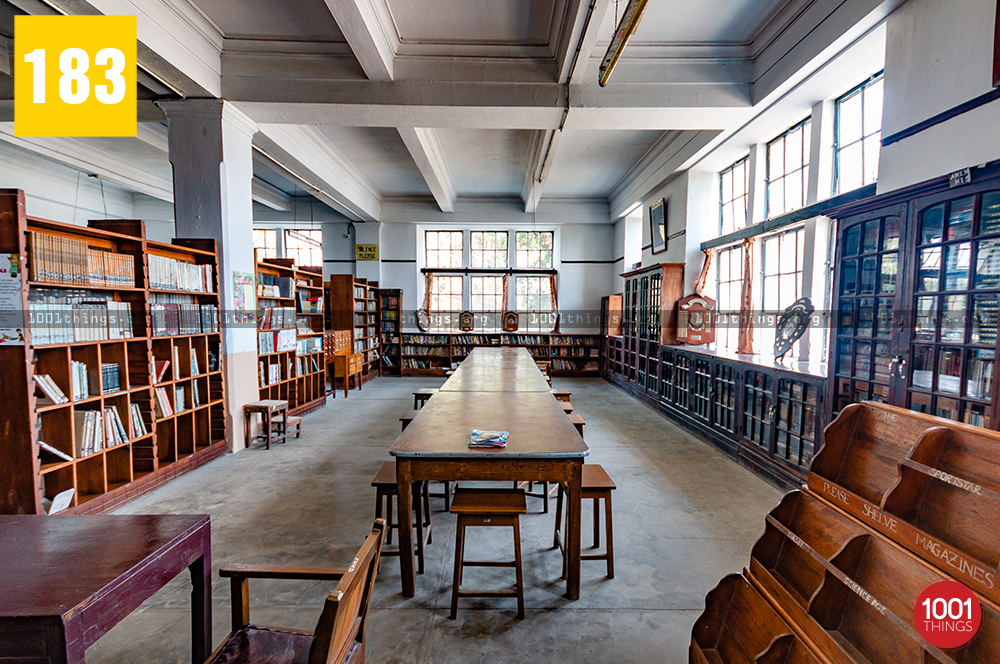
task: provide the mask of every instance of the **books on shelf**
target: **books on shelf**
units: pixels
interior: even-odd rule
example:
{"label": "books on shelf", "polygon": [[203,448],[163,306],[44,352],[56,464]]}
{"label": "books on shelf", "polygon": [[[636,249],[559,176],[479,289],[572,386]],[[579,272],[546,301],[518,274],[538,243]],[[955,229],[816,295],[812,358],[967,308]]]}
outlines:
{"label": "books on shelf", "polygon": [[71,361],[71,387],[72,397],[74,401],[84,400],[90,398],[89,387],[89,373],[87,365],[83,362],[74,361]]}
{"label": "books on shelf", "polygon": [[319,336],[313,336],[311,337],[296,339],[296,351],[298,355],[304,355],[322,352],[323,348],[323,339]]}
{"label": "books on shelf", "polygon": [[148,430],[142,417],[140,409],[138,404],[134,403],[130,405],[130,417],[132,429],[136,437],[141,437],[149,434]]}
{"label": "books on shelf", "polygon": [[35,384],[39,387],[51,404],[60,404],[70,402],[64,393],[55,382],[48,374],[34,374]]}
{"label": "books on shelf", "polygon": [[258,354],[266,354],[296,350],[296,332],[293,328],[274,331],[264,331],[258,333]]}
{"label": "books on shelf", "polygon": [[292,277],[281,277],[265,273],[257,273],[258,297],[273,298],[279,297],[284,298],[288,298],[292,297],[293,281]]}
{"label": "books on shelf", "polygon": [[149,254],[148,258],[149,268],[149,286],[154,289],[209,293],[214,292],[213,265],[201,265],[167,257]]}
{"label": "books on shelf", "polygon": [[38,443],[40,451],[43,451],[54,456],[63,461],[72,461],[73,457],[61,451],[39,439]]}
{"label": "books on shelf", "polygon": [[296,312],[294,307],[262,307],[258,313],[258,329],[264,330],[271,329],[279,329],[292,328],[296,327]]}
{"label": "books on shelf", "polygon": [[187,391],[185,386],[175,386],[175,395],[174,408],[175,412],[182,412],[189,409],[187,402],[186,395]]}
{"label": "books on shelf", "polygon": [[296,290],[296,298],[297,310],[299,313],[314,314],[319,314],[323,313],[323,298],[320,296],[315,296],[311,295],[310,291],[302,290]]}
{"label": "books on shelf", "polygon": [[84,286],[135,288],[135,258],[131,256],[89,247],[86,241],[52,235],[35,231],[28,231],[28,249],[31,279],[37,282]]}
{"label": "books on shelf", "polygon": [[217,332],[219,316],[218,307],[213,304],[169,304],[151,304],[152,337],[199,334]]}
{"label": "books on shelf", "polygon": [[200,369],[196,352],[191,352],[190,357],[190,361],[191,375],[196,376],[200,375]]}
{"label": "books on shelf", "polygon": [[164,418],[169,417],[175,413],[169,400],[167,392],[165,387],[156,387],[154,391],[155,398],[154,402],[156,415],[159,418]]}
{"label": "books on shelf", "polygon": [[170,360],[154,360],[154,383],[162,382],[165,374],[170,365]]}
{"label": "books on shelf", "polygon": [[84,458],[108,448],[127,443],[129,439],[128,433],[123,424],[116,408],[108,406],[101,411],[96,410],[84,411],[78,411],[74,413],[74,455],[78,458]]}
{"label": "books on shelf", "polygon": [[32,345],[45,345],[133,338],[131,307],[129,302],[104,301],[100,295],[95,302],[88,291],[71,291],[54,295],[50,289],[29,294],[29,324],[32,334]]}
{"label": "books on shelf", "polygon": [[101,366],[101,374],[102,394],[112,394],[121,391],[120,372],[118,363],[103,363]]}

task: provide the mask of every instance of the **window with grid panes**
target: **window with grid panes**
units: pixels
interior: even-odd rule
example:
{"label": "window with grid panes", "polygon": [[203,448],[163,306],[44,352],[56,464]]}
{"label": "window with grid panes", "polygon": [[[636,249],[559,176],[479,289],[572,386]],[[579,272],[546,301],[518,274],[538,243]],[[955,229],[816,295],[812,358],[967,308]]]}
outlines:
{"label": "window with grid panes", "polygon": [[323,266],[322,241],[322,230],[285,230],[285,258],[293,258],[297,267],[314,266]]}
{"label": "window with grid panes", "polygon": [[471,275],[470,280],[470,309],[475,315],[475,326],[477,330],[489,332],[498,331],[502,328],[502,313],[505,307],[503,300],[503,277],[492,275]]}
{"label": "window with grid panes", "polygon": [[[762,277],[762,310],[769,317],[765,324],[755,327],[760,343],[759,348],[764,352],[769,353],[773,350],[777,318],[783,310],[802,297],[802,270],[805,230],[800,228],[783,232],[763,238]],[[795,342],[790,352],[794,356],[799,352],[799,342]]]}
{"label": "window with grid panes", "polygon": [[445,331],[457,329],[458,325],[458,313],[463,310],[463,277],[450,275],[434,275],[431,284],[431,294],[429,312],[430,326],[433,331]]}
{"label": "window with grid panes", "polygon": [[917,272],[913,307],[918,318],[911,348],[912,367],[909,373],[908,408],[984,427],[991,427],[990,415],[1000,292],[1000,191],[990,191],[931,206],[919,212]]}
{"label": "window with grid panes", "polygon": [[746,227],[748,220],[749,162],[748,156],[729,167],[720,174],[720,229],[721,235],[726,235]]}
{"label": "window with grid panes", "polygon": [[507,268],[508,262],[507,231],[471,231],[470,236],[470,268]]}
{"label": "window with grid panes", "polygon": [[550,269],[553,264],[553,231],[519,231],[515,233],[516,268],[527,268]]}
{"label": "window with grid panes", "polygon": [[554,328],[555,316],[553,312],[551,282],[548,276],[521,275],[515,277],[516,311],[520,314],[521,330],[530,331],[548,332]]}
{"label": "window with grid panes", "polygon": [[258,250],[257,253],[258,258],[277,258],[277,230],[273,229],[253,229],[254,248]]}
{"label": "window with grid panes", "polygon": [[847,93],[836,101],[836,191],[845,192],[873,183],[877,181],[879,165],[883,99],[883,76],[879,74]]}
{"label": "window with grid panes", "polygon": [[717,269],[718,282],[717,293],[717,311],[716,342],[719,348],[736,349],[738,345],[739,317],[741,311],[744,259],[742,245],[737,245],[718,252]]}
{"label": "window with grid panes", "polygon": [[805,206],[806,201],[811,139],[811,120],[807,119],[791,128],[767,144],[767,217],[773,218]]}
{"label": "window with grid panes", "polygon": [[425,244],[426,268],[464,268],[463,253],[463,231],[425,231]]}

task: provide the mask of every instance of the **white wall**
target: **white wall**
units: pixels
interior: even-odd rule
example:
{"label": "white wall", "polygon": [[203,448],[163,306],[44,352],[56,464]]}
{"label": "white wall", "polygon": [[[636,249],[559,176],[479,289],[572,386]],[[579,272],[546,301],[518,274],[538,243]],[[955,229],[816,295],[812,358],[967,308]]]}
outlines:
{"label": "white wall", "polygon": [[[902,130],[991,90],[994,33],[997,5],[994,0],[910,0],[889,16],[885,73],[885,107],[883,119],[883,137]],[[1000,100],[986,105],[882,149],[878,190],[885,192],[1000,158]]]}
{"label": "white wall", "polygon": [[173,203],[157,199],[143,194],[135,193],[132,196],[132,212],[133,218],[144,220],[148,239],[159,242],[168,243],[175,237],[174,214]]}

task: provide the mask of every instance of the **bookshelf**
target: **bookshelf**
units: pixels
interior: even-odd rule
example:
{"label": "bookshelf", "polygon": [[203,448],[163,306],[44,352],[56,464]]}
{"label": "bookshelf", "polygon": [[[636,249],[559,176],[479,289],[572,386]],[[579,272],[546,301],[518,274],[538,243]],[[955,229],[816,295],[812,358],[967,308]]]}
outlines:
{"label": "bookshelf", "polygon": [[401,309],[402,289],[378,289],[379,305],[379,314],[382,356],[382,366],[381,370],[384,375],[401,376],[400,338],[401,326]]}
{"label": "bookshelf", "polygon": [[352,353],[363,353],[361,380],[365,381],[380,375],[380,321],[378,289],[378,283],[356,278],[352,275],[331,275],[325,286],[327,328],[331,330],[351,330]]}
{"label": "bookshelf", "polygon": [[[65,490],[75,490],[67,513],[100,513],[138,497],[166,479],[192,469],[224,453],[226,434],[221,335],[218,331],[217,261],[214,240],[175,240],[170,245],[147,241],[142,220],[99,220],[85,227],[26,217],[23,191],[3,189],[0,193],[0,251],[14,256],[24,320],[24,343],[0,345],[0,372],[5,378],[5,407],[0,414],[0,429],[10,433],[0,443],[0,513],[44,513],[46,503]],[[158,389],[175,405],[179,388],[188,396],[184,410],[168,416],[156,406]],[[162,380],[156,381],[157,361],[164,361]]]}
{"label": "bookshelf", "polygon": [[311,270],[296,269],[293,259],[264,259],[257,261],[258,336],[258,390],[260,400],[283,400],[288,402],[290,414],[299,415],[323,406],[326,402],[325,369],[323,358],[323,307],[322,274]]}
{"label": "bookshelf", "polygon": [[586,377],[598,375],[599,346],[600,335],[485,333],[431,333],[401,334],[401,376],[441,376],[455,364],[465,359],[473,348],[487,346],[525,347],[535,359],[551,361],[551,375],[562,377]]}

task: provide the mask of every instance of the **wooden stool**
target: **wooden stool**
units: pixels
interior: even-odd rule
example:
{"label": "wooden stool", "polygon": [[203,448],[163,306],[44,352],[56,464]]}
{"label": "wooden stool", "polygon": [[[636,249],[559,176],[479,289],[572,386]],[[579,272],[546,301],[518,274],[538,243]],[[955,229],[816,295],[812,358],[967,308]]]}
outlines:
{"label": "wooden stool", "polygon": [[[602,466],[595,464],[584,464],[582,476],[582,500],[593,499],[594,516],[593,531],[595,549],[600,547],[600,520],[599,501],[603,499],[605,504],[606,550],[605,554],[582,554],[580,560],[605,560],[607,564],[607,578],[614,578],[613,531],[611,492],[617,488]],[[554,546],[559,548],[563,554],[563,579],[566,575],[568,560],[566,548],[561,539],[561,531],[562,508],[566,491],[566,484],[560,483],[557,498],[554,537]]]}
{"label": "wooden stool", "polygon": [[418,410],[423,407],[427,400],[429,400],[432,396],[438,392],[438,388],[421,388],[413,392],[414,401],[413,410]]}
{"label": "wooden stool", "polygon": [[248,403],[244,405],[245,421],[245,445],[248,449],[251,445],[252,415],[256,413],[261,415],[262,423],[262,433],[257,435],[257,439],[263,436],[268,450],[274,433],[273,442],[286,442],[287,432],[284,421],[287,415],[288,402],[281,400],[262,400]]}
{"label": "wooden stool", "polygon": [[[300,438],[301,428],[301,417],[297,416],[287,416],[287,422],[285,425],[286,433],[290,432],[290,428],[294,428],[296,439]],[[278,422],[284,422],[283,418],[280,417],[275,420]]]}
{"label": "wooden stool", "polygon": [[565,413],[567,414],[573,413],[573,408],[572,404],[568,401],[559,401],[560,405]]}
{"label": "wooden stool", "polygon": [[570,390],[563,388],[555,388],[550,390],[553,395],[558,401],[569,402],[572,393]]}
{"label": "wooden stool", "polygon": [[418,410],[411,410],[405,415],[399,418],[401,425],[401,431],[405,430],[412,420],[416,417],[419,412]]}
{"label": "wooden stool", "polygon": [[[386,543],[392,545],[392,531],[399,528],[404,516],[398,513],[398,505],[396,511],[399,518],[394,523],[393,514],[393,499],[398,496],[398,488],[396,482],[396,466],[394,461],[386,461],[381,467],[370,484],[376,488],[376,519],[381,518],[383,513],[383,500],[387,516]],[[432,541],[428,488],[426,482],[413,482],[413,507],[416,514],[416,556],[418,564],[418,574],[424,574],[424,546]],[[399,550],[387,550],[383,547],[381,554],[384,557],[399,557]],[[424,536],[426,526],[426,541]]]}
{"label": "wooden stool", "polygon": [[582,438],[583,436],[583,430],[586,423],[584,419],[578,414],[574,413],[570,413],[568,416],[570,420],[574,425]]}
{"label": "wooden stool", "polygon": [[525,495],[530,497],[543,498],[544,502],[543,513],[549,513],[549,499],[556,491],[558,487],[558,483],[554,483],[546,481],[539,481],[539,485],[544,485],[542,492],[534,492],[534,487],[535,481],[514,481],[514,489],[525,489]]}
{"label": "wooden stool", "polygon": [[450,511],[451,500],[452,495],[451,482],[446,480],[442,480],[443,490],[441,493],[429,493],[428,495],[433,498],[444,498],[445,507],[444,511]]}
{"label": "wooden stool", "polygon": [[[524,608],[519,521],[519,515],[527,512],[524,491],[509,489],[474,489],[462,488],[456,489],[450,510],[457,515],[455,564],[450,619],[456,619],[459,597],[492,597],[513,596],[517,598],[519,619],[524,619]],[[513,527],[515,558],[513,562],[499,561],[464,561],[465,531],[467,527]],[[478,567],[514,567],[516,574],[516,586],[515,590],[463,591],[460,587],[465,566]]]}

